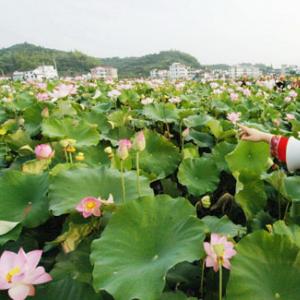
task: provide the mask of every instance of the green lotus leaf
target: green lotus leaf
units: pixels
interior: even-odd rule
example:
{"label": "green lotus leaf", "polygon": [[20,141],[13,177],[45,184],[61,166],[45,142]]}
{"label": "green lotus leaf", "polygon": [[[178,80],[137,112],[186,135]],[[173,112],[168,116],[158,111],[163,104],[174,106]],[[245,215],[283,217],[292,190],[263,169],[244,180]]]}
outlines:
{"label": "green lotus leaf", "polygon": [[159,300],[196,300],[196,298],[192,297],[187,297],[184,293],[180,292],[175,292],[177,293],[171,292],[165,292],[167,293],[163,293],[161,297],[160,296]]}
{"label": "green lotus leaf", "polygon": [[264,231],[258,231],[243,238],[236,247],[237,254],[232,260],[232,269],[229,282],[227,288],[227,300],[251,300],[282,299],[295,300],[299,299],[300,289],[300,271],[299,248],[285,235],[272,235]]}
{"label": "green lotus leaf", "polygon": [[22,224],[18,224],[18,225],[8,232],[6,234],[0,235],[0,246],[2,246],[9,241],[16,241],[19,237],[21,233],[23,227]]}
{"label": "green lotus leaf", "polygon": [[215,119],[210,119],[207,123],[206,121],[206,126],[209,128],[211,132],[217,139],[221,136],[223,132],[223,128],[220,122],[221,121],[219,121]]}
{"label": "green lotus leaf", "polygon": [[8,134],[5,139],[6,141],[13,150],[17,151],[23,146],[28,145],[33,146],[33,140],[32,140],[27,132],[21,129],[18,129],[17,131],[11,134]]}
{"label": "green lotus leaf", "polygon": [[261,210],[263,210],[266,204],[267,200],[267,196],[265,192],[264,182],[254,176],[244,175],[246,174],[240,174],[237,179],[235,201],[240,205],[243,210],[245,214],[247,219],[250,219]]}
{"label": "green lotus leaf", "polygon": [[149,130],[144,131],[146,142],[146,146],[145,150],[140,153],[140,167],[146,172],[152,175],[157,179],[163,178],[173,173],[177,168],[181,160],[181,156],[178,148],[169,141],[163,136],[153,131]]}
{"label": "green lotus leaf", "polygon": [[195,196],[199,196],[209,192],[213,192],[217,188],[219,181],[219,172],[217,167],[213,160],[205,158],[190,158],[183,160],[179,167],[178,175],[178,179],[181,184],[187,186],[189,192]]}
{"label": "green lotus leaf", "polygon": [[112,129],[107,132],[101,134],[101,140],[106,140],[110,141],[113,146],[117,146],[120,139],[130,139],[135,133],[132,129],[125,126],[121,127],[120,127]]}
{"label": "green lotus leaf", "polygon": [[[118,170],[107,168],[102,166],[97,168],[85,168],[73,169],[62,171],[53,178],[50,185],[49,190],[50,208],[56,216],[74,211],[76,205],[79,203],[82,198],[89,196],[99,197],[107,199],[110,193],[112,194],[115,202],[117,203],[122,201],[121,174]],[[125,172],[126,200],[134,200],[138,198],[136,171]],[[153,195],[153,191],[149,186],[150,183],[147,178],[140,176],[141,196],[149,196]]]}
{"label": "green lotus leaf", "polygon": [[214,139],[213,136],[207,133],[198,131],[193,129],[191,129],[189,135],[186,139],[187,141],[191,141],[191,140],[197,145],[200,147],[205,148],[207,147],[210,148],[212,147],[214,143]]}
{"label": "green lotus leaf", "polygon": [[143,110],[143,114],[149,119],[155,121],[160,121],[166,123],[172,123],[177,121],[178,119],[178,113],[174,104],[168,103],[167,104],[163,103],[156,103],[154,104],[145,106]]}
{"label": "green lotus leaf", "polygon": [[300,226],[296,225],[297,224],[292,224],[288,226],[286,225],[284,221],[280,220],[273,224],[273,232],[274,234],[285,235],[300,248]]}
{"label": "green lotus leaf", "polygon": [[145,198],[141,200],[128,202],[115,212],[100,239],[93,241],[92,246],[91,260],[94,265],[93,277],[95,290],[105,290],[113,296],[115,300],[129,300],[133,299],[148,300],[159,299],[164,287],[166,274],[168,270],[178,263],[185,261],[191,262],[202,257],[203,253],[204,227],[201,221],[197,219],[194,207],[184,198],[174,198],[164,195],[162,196]]}
{"label": "green lotus leaf", "polygon": [[248,173],[255,174],[258,176],[264,171],[268,169],[269,147],[267,144],[262,142],[258,143],[248,142],[244,141],[240,141],[235,150],[226,156],[226,160],[231,171],[233,173],[237,172],[242,173]]}
{"label": "green lotus leaf", "polygon": [[57,119],[51,118],[43,121],[42,126],[42,131],[43,135],[52,139],[67,139],[67,138],[76,140],[76,146],[80,147],[83,146],[88,146],[97,145],[99,141],[100,136],[96,129],[91,127],[89,124],[84,121],[79,121],[67,118],[63,119]]}
{"label": "green lotus leaf", "polygon": [[48,202],[46,197],[48,190],[48,178],[47,174],[37,175],[26,174],[21,172],[12,170],[4,172],[0,178],[0,220],[14,222],[22,222],[23,225],[27,227],[35,227],[46,221],[49,215],[48,210]]}
{"label": "green lotus leaf", "polygon": [[201,219],[201,220],[207,227],[210,233],[216,233],[228,236],[233,238],[234,237],[238,236],[240,237],[246,233],[246,228],[240,225],[234,224],[226,215],[221,218],[220,218],[213,216],[207,216]]}
{"label": "green lotus leaf", "polygon": [[190,128],[195,127],[203,126],[208,120],[209,122],[210,118],[208,115],[191,115],[183,120],[185,126]]}
{"label": "green lotus leaf", "polygon": [[290,200],[300,202],[300,176],[289,176],[291,177],[286,177],[284,180],[284,185],[287,196]]}
{"label": "green lotus leaf", "polygon": [[[267,174],[263,174],[261,178],[266,181],[277,190],[280,194],[286,198],[288,198],[286,191],[285,185],[285,181],[287,178],[284,171],[280,170]],[[289,185],[289,180],[287,180],[287,181]]]}
{"label": "green lotus leaf", "polygon": [[7,233],[17,226],[19,223],[20,222],[16,222],[4,221],[0,220],[0,235],[3,235]]}
{"label": "green lotus leaf", "polygon": [[41,104],[40,103],[36,103],[36,104],[30,107],[25,110],[23,115],[25,122],[25,128],[28,133],[32,136],[38,134],[40,130],[41,126],[42,120],[41,112],[43,108]]}
{"label": "green lotus leaf", "polygon": [[215,162],[219,170],[220,171],[224,171],[222,170],[229,172],[228,164],[227,163],[225,158],[227,154],[228,154],[234,150],[234,145],[226,142],[220,142],[222,143],[218,143],[212,150],[212,158]]}
{"label": "green lotus leaf", "polygon": [[93,288],[89,285],[85,283],[80,282],[74,279],[67,275],[64,279],[59,280],[55,280],[47,284],[45,284],[36,288],[36,294],[34,298],[36,300],[102,300],[104,299],[101,295],[94,292]]}
{"label": "green lotus leaf", "polygon": [[113,112],[107,116],[107,120],[112,123],[114,127],[121,127],[126,126],[129,120],[129,118],[131,115],[131,113],[130,112],[126,112],[121,110],[118,110]]}
{"label": "green lotus leaf", "polygon": [[112,124],[109,124],[106,116],[105,113],[101,112],[99,112],[94,109],[88,112],[84,112],[80,117],[87,122],[92,125],[97,125],[101,133],[107,132],[112,128],[111,125]]}

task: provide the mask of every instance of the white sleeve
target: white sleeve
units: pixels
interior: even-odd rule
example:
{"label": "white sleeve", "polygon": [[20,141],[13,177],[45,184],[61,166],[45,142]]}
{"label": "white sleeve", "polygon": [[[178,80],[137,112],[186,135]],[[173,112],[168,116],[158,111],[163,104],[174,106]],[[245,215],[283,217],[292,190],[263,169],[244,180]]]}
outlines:
{"label": "white sleeve", "polygon": [[290,172],[292,172],[298,169],[300,169],[300,141],[294,138],[294,137],[290,137],[287,146],[286,155],[287,167]]}

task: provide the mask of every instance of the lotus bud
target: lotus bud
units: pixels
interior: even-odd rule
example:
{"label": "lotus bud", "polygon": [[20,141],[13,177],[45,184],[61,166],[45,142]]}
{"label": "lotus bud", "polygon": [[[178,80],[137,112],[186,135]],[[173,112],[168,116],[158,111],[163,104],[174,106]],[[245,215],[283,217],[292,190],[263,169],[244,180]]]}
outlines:
{"label": "lotus bud", "polygon": [[119,141],[119,146],[117,152],[118,156],[123,160],[125,160],[129,155],[128,150],[129,152],[129,150],[132,146],[131,142],[129,142],[131,141],[127,139],[123,139]]}
{"label": "lotus bud", "polygon": [[185,138],[189,135],[190,131],[189,127],[188,129],[187,127],[182,133],[182,137]]}
{"label": "lotus bud", "polygon": [[266,226],[267,230],[271,233],[273,233],[273,228],[271,224],[267,224]]}
{"label": "lotus bud", "polygon": [[45,159],[49,159],[53,157],[54,156],[54,152],[51,147],[50,145],[46,144],[41,144],[37,146],[36,146],[34,151],[37,159],[40,160]]}
{"label": "lotus bud", "polygon": [[18,124],[22,126],[22,124],[23,126],[25,122],[24,118],[19,118],[18,120]]}
{"label": "lotus bud", "polygon": [[201,203],[203,207],[207,209],[210,208],[211,204],[211,200],[209,195],[207,195],[201,198]]}
{"label": "lotus bud", "polygon": [[136,149],[139,151],[143,151],[145,149],[146,145],[146,143],[144,133],[145,132],[142,131],[138,132],[135,138],[134,144]]}
{"label": "lotus bud", "polygon": [[49,117],[49,111],[48,107],[46,107],[42,110],[41,115],[42,117],[47,118]]}
{"label": "lotus bud", "polygon": [[85,158],[84,153],[80,152],[75,156],[75,159],[78,161],[83,161]]}

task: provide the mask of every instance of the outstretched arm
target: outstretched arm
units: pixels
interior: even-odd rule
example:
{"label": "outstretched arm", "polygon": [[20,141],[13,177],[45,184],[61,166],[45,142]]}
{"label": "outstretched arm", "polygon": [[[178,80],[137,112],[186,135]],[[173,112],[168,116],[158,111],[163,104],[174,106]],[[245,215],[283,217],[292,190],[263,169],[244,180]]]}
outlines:
{"label": "outstretched arm", "polygon": [[247,127],[239,124],[240,130],[240,139],[248,141],[258,142],[262,141],[268,143],[270,146],[271,154],[278,159],[283,162],[287,163],[287,166],[290,172],[300,168],[300,141],[294,138],[287,138],[282,136],[278,136],[267,133],[262,132],[256,129]]}

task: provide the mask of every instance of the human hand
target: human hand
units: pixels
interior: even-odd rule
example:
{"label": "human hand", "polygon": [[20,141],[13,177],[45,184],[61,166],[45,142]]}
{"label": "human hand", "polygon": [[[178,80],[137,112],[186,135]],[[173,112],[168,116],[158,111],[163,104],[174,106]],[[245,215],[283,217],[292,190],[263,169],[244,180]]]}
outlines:
{"label": "human hand", "polygon": [[273,136],[272,134],[266,133],[258,130],[254,128],[250,128],[240,124],[237,124],[240,129],[240,138],[245,141],[249,141],[258,142],[263,141],[270,144]]}

